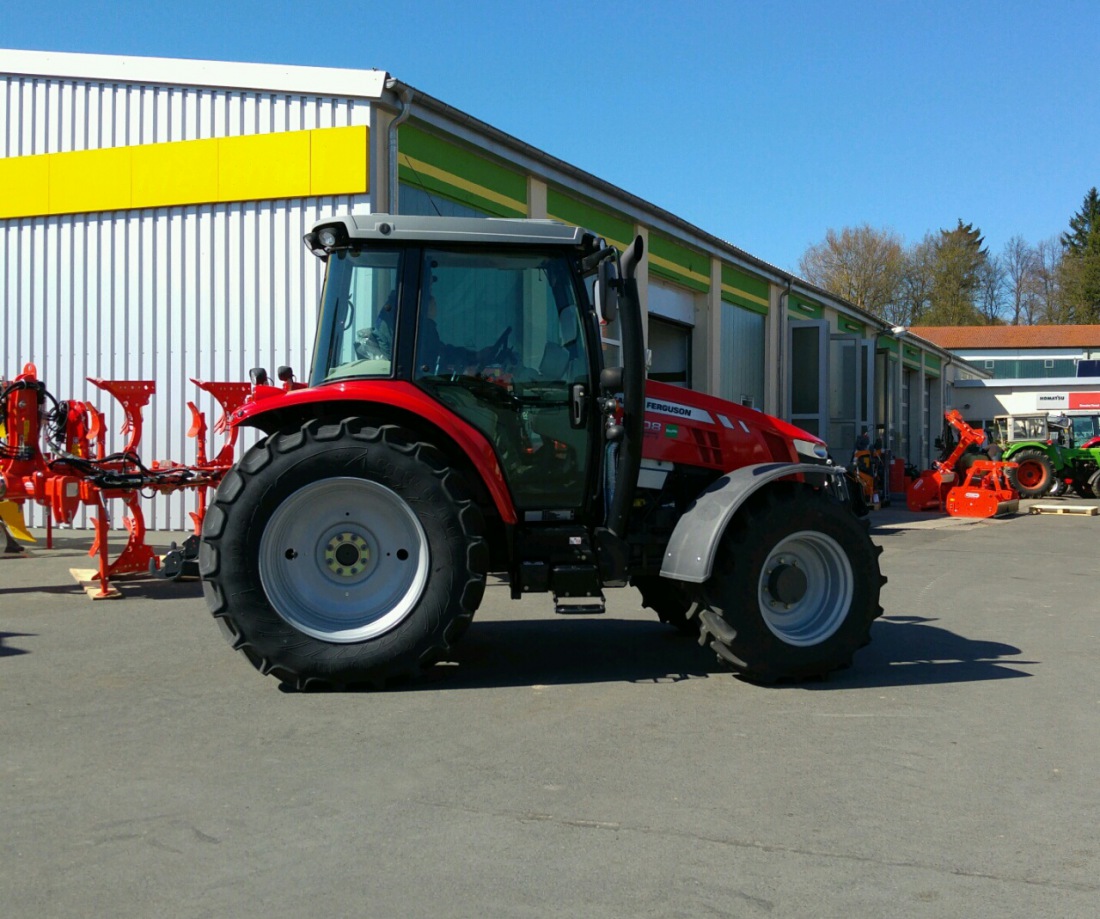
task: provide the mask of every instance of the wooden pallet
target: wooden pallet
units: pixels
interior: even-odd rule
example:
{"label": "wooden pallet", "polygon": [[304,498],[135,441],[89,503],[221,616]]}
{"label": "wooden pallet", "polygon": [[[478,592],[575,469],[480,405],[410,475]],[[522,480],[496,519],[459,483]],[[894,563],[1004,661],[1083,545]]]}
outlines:
{"label": "wooden pallet", "polygon": [[93,600],[120,599],[123,595],[116,587],[109,585],[106,594],[102,591],[97,569],[83,569],[71,568],[70,573],[85,592],[88,597]]}
{"label": "wooden pallet", "polygon": [[1095,516],[1100,512],[1100,507],[1093,505],[1064,505],[1042,504],[1032,504],[1029,509],[1029,514],[1049,514]]}

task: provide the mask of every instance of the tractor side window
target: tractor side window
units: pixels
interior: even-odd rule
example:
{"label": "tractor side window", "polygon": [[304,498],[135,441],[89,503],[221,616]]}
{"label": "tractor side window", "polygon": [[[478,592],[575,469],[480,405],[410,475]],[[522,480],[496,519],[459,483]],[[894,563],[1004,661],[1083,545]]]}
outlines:
{"label": "tractor side window", "polygon": [[1097,435],[1096,420],[1095,416],[1076,416],[1072,418],[1073,432],[1075,443],[1080,444],[1088,440]]}
{"label": "tractor side window", "polygon": [[418,383],[485,435],[497,451],[518,508],[579,508],[586,499],[585,479],[590,441],[587,426],[572,427],[569,410],[571,386],[589,379],[588,358],[571,264],[564,256],[525,251],[479,252],[427,250],[421,270],[421,293],[414,372]]}
{"label": "tractor side window", "polygon": [[400,257],[399,252],[373,250],[361,253],[342,251],[333,252],[329,260],[322,303],[321,325],[314,362],[314,383],[348,377],[387,376],[391,375],[396,324],[396,304]]}

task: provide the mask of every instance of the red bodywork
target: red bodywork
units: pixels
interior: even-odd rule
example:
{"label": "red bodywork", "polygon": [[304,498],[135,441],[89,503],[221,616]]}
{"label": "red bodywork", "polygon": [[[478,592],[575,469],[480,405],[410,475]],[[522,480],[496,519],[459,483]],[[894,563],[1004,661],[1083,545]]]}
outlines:
{"label": "red bodywork", "polygon": [[[655,381],[647,381],[643,457],[723,472],[755,463],[799,461],[792,442],[794,438],[821,444],[817,437],[774,417],[712,396]],[[265,426],[260,419],[270,412],[287,412],[296,417],[332,412],[335,403],[380,403],[418,416],[448,433],[481,474],[504,523],[517,523],[517,513],[492,444],[481,432],[410,382],[383,380],[350,380],[287,392],[276,387],[257,387],[250,401],[231,414],[231,424]]]}
{"label": "red bodywork", "polygon": [[792,441],[799,439],[814,443],[823,443],[819,438],[782,420],[713,396],[655,381],[647,381],[643,457],[724,472],[756,463],[799,461]]}

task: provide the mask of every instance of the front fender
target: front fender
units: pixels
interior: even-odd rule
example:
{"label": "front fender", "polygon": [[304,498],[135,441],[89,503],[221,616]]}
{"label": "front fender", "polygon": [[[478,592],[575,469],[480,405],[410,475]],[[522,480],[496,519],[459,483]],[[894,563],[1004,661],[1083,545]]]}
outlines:
{"label": "front fender", "polygon": [[677,523],[667,546],[660,576],[700,584],[711,576],[718,542],[730,522],[747,499],[754,493],[773,481],[796,474],[827,478],[839,497],[847,503],[844,467],[793,463],[770,463],[745,466],[722,476],[703,491]]}

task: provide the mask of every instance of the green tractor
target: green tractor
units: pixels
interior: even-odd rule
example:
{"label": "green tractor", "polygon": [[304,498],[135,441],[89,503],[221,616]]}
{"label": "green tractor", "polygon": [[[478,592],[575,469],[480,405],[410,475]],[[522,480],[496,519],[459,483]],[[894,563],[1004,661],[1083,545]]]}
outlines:
{"label": "green tractor", "polygon": [[1074,429],[1069,418],[1041,413],[996,416],[994,420],[996,442],[1003,449],[1001,460],[1017,463],[1017,467],[1011,475],[1012,483],[1023,499],[1058,495],[1070,487],[1079,497],[1092,498],[1100,495],[1100,447],[1083,448],[1075,446]]}

